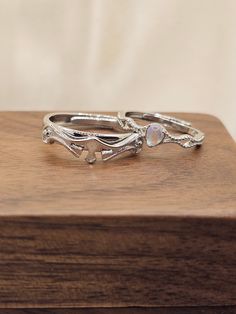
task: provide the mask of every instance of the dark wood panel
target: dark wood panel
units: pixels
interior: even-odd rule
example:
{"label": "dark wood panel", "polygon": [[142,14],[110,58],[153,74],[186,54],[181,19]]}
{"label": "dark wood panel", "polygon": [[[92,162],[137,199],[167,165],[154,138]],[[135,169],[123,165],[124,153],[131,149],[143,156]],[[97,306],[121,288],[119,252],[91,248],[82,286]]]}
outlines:
{"label": "dark wood panel", "polygon": [[50,314],[236,314],[236,306],[221,306],[219,307],[190,307],[156,308],[87,308],[81,309],[78,308],[74,309],[70,308],[64,309],[54,309],[56,308],[50,309],[8,309],[0,310],[0,314],[43,314],[41,313]]}
{"label": "dark wood panel", "polygon": [[1,218],[0,225],[0,307],[41,307],[93,306],[97,307],[112,306],[159,306],[170,305],[175,306],[236,304],[236,221],[227,219],[187,218],[145,217],[147,218],[123,217],[118,218],[110,217],[63,217],[25,218],[15,217]]}

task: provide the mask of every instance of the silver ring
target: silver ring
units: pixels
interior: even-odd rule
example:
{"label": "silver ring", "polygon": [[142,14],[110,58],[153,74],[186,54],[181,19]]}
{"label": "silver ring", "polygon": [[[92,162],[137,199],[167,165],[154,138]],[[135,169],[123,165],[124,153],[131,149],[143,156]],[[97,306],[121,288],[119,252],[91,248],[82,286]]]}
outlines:
{"label": "silver ring", "polygon": [[[80,157],[83,151],[87,152],[85,160],[89,163],[94,163],[96,160],[96,154],[100,153],[103,160],[108,160],[125,152],[130,152],[135,155],[140,152],[145,141],[148,147],[154,147],[162,143],[174,143],[186,148],[197,147],[201,146],[205,138],[204,133],[197,129],[192,127],[190,123],[183,120],[157,113],[129,112],[121,113],[117,116],[83,113],[55,113],[49,114],[44,117],[44,126],[42,136],[43,141],[48,144],[54,143],[55,141],[64,146],[77,157]],[[87,131],[84,127],[89,128],[111,129],[114,133],[100,133],[92,131]],[[153,122],[144,126],[138,124],[132,119],[139,119]],[[179,132],[184,134],[178,134],[170,132],[170,130]]]}
{"label": "silver ring", "polygon": [[[204,133],[197,129],[192,127],[190,123],[183,120],[168,116],[157,113],[131,112],[126,112],[117,114],[124,124],[125,122],[132,126],[134,132],[139,132],[146,143],[148,147],[154,147],[162,143],[174,143],[179,145],[185,148],[197,147],[201,146],[203,142],[205,137]],[[139,119],[154,122],[144,126],[142,126],[136,123],[133,119]],[[174,134],[168,130],[170,130],[179,132],[184,134]]]}
{"label": "silver ring", "polygon": [[[129,121],[125,121],[125,123],[118,117],[98,114],[78,113],[52,113],[45,116],[43,122],[44,125],[42,135],[43,143],[50,144],[57,142],[64,146],[77,157],[80,157],[83,151],[87,152],[85,160],[89,163],[94,163],[96,160],[96,154],[100,153],[103,160],[108,160],[123,153],[128,151],[134,154],[140,153],[142,147],[143,141],[141,134],[138,130],[134,131],[132,124],[130,125]],[[96,128],[109,129],[114,131],[117,133],[100,133],[88,131],[83,128]]]}

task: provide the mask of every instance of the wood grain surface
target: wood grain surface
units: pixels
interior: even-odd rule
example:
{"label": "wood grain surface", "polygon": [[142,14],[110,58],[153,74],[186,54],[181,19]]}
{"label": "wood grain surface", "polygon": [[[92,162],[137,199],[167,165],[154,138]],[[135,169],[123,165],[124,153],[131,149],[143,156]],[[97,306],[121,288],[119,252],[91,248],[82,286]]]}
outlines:
{"label": "wood grain surface", "polygon": [[236,217],[235,203],[236,199],[236,145],[219,120],[209,115],[174,114],[178,117],[192,121],[194,126],[198,127],[206,133],[206,141],[202,148],[186,150],[174,144],[165,144],[152,149],[147,148],[138,157],[129,157],[116,159],[105,163],[101,161],[89,166],[83,159],[77,159],[63,147],[58,145],[45,145],[41,140],[41,126],[44,113],[2,112],[0,116],[0,138],[1,150],[0,171],[1,177],[0,186],[1,196],[0,215],[117,215],[170,215],[228,217]]}
{"label": "wood grain surface", "polygon": [[[183,307],[191,307],[191,311],[208,309],[212,311],[212,306],[230,311],[235,309],[236,301],[236,145],[218,119],[211,116],[198,114],[177,114],[175,115],[191,122],[206,133],[206,142],[201,149],[184,150],[172,144],[161,146],[155,149],[146,149],[137,157],[120,158],[106,163],[100,161],[92,166],[74,157],[59,145],[46,145],[41,142],[40,135],[43,112],[1,112],[0,117],[0,138],[0,308],[29,308],[28,313],[34,308],[48,308],[116,307],[150,307]],[[65,310],[57,313],[71,313]]]}
{"label": "wood grain surface", "polygon": [[0,314],[61,314],[236,314],[236,306],[228,306],[206,307],[201,307],[164,307],[152,308],[80,308],[72,309],[74,308],[58,309],[60,308],[44,309],[0,309]]}

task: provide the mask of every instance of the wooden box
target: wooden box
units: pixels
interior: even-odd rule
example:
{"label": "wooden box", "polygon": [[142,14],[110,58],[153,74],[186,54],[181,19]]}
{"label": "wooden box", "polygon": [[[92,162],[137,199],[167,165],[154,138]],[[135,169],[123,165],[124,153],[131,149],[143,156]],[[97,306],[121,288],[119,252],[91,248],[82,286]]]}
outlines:
{"label": "wooden box", "polygon": [[139,156],[122,158],[106,162],[99,161],[93,165],[89,165],[83,160],[77,159],[59,145],[44,145],[41,140],[42,112],[0,112],[0,309],[0,313],[41,313],[46,309],[51,313],[85,313],[83,308],[90,308],[89,313],[107,313],[112,306],[112,313],[157,313],[184,313],[236,313],[236,145],[220,121],[212,116],[200,114],[172,114],[191,122],[206,133],[206,140],[202,148],[186,150],[172,144],[162,145],[153,149],[146,148]]}

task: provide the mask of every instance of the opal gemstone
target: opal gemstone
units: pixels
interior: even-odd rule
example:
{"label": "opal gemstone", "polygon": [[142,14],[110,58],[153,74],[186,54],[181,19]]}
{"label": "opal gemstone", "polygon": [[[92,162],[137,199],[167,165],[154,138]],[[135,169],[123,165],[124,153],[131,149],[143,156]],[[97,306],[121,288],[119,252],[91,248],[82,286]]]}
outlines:
{"label": "opal gemstone", "polygon": [[164,137],[163,129],[162,126],[156,123],[153,123],[149,125],[146,132],[146,140],[147,144],[149,147],[153,147],[161,143]]}

